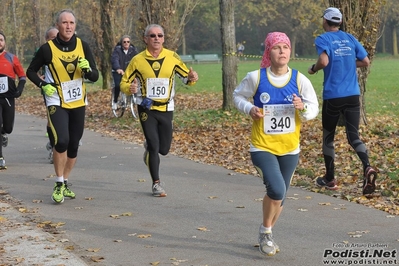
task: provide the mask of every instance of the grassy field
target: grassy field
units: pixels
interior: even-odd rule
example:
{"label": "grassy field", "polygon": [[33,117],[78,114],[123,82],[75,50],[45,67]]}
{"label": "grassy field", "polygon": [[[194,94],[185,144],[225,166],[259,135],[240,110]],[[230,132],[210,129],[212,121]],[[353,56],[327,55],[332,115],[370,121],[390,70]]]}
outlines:
{"label": "grassy field", "polygon": [[[399,60],[396,58],[385,58],[375,58],[372,63],[366,86],[366,107],[368,113],[395,114],[399,114],[399,106],[394,99],[399,98],[399,92],[398,87],[399,75],[397,71],[399,68]],[[178,93],[190,93],[194,92],[201,93],[207,92],[222,93],[222,64],[193,64],[187,65],[199,73],[199,82],[188,90],[179,85],[178,89]],[[312,60],[291,60],[290,67],[298,70],[306,75],[311,81],[318,95],[321,96],[323,77],[322,71],[314,75],[307,74],[308,67],[316,61]],[[238,82],[245,76],[247,72],[258,69],[260,60],[256,60],[247,61],[241,60],[238,67]]]}

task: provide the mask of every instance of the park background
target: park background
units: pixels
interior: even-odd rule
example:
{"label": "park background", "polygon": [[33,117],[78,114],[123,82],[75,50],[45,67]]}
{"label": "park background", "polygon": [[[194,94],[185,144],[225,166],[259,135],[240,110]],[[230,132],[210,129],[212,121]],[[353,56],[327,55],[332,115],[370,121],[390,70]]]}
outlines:
{"label": "park background", "polygon": [[[105,0],[86,2],[79,1],[5,0],[3,4],[4,10],[0,15],[2,23],[1,28],[7,36],[7,49],[17,55],[25,65],[29,64],[34,52],[43,42],[46,29],[53,24],[56,13],[63,8],[71,8],[77,16],[77,35],[89,43],[95,55],[102,74],[108,73],[110,52],[122,34],[129,34],[139,50],[144,48],[142,40],[143,27],[150,22],[164,21],[166,39],[166,47],[177,50],[179,54],[218,54],[223,61],[227,58],[236,58],[237,82],[249,71],[259,68],[261,43],[269,31],[282,31],[287,33],[292,41],[293,51],[290,66],[306,74],[308,67],[315,62],[316,54],[313,42],[316,35],[322,33],[321,18],[324,9],[330,5],[329,1],[296,0],[254,1],[195,0],[175,1],[124,0],[118,1]],[[370,198],[361,195],[362,172],[360,163],[355,154],[347,143],[344,131],[341,127],[336,136],[337,176],[341,189],[337,192],[326,191],[315,186],[314,179],[323,174],[324,168],[321,151],[321,122],[319,118],[304,124],[301,144],[302,150],[301,159],[292,184],[320,193],[325,193],[379,209],[395,215],[399,214],[399,190],[398,135],[397,74],[398,64],[397,39],[399,19],[399,8],[396,0],[379,1],[357,0],[359,1],[343,0],[337,2],[360,3],[379,3],[379,9],[371,14],[353,16],[360,21],[373,16],[376,36],[372,62],[365,92],[367,123],[361,126],[361,136],[369,149],[371,161],[379,171],[378,192]],[[257,175],[249,159],[248,142],[250,127],[250,119],[233,109],[221,108],[224,101],[223,63],[187,63],[199,73],[200,80],[193,89],[182,86],[177,87],[177,105],[174,124],[175,130],[172,153],[201,163],[221,165],[231,170],[252,175]],[[94,84],[87,84],[90,93],[86,127],[123,141],[141,143],[143,139],[139,123],[127,115],[119,119],[111,117],[109,76]],[[223,52],[221,17],[220,5],[224,2],[234,4],[234,39],[232,43],[245,42],[244,57],[236,57],[234,52],[227,54]],[[29,81],[23,96],[18,100],[17,107],[19,112],[45,116],[45,111],[40,93]],[[320,97],[323,73],[309,77]]]}
{"label": "park background", "polygon": [[[118,1],[104,0],[89,1],[21,0],[2,0],[3,11],[0,15],[1,24],[0,29],[7,35],[7,49],[18,56],[24,63],[29,63],[36,49],[45,41],[44,36],[47,29],[54,24],[56,13],[62,9],[69,8],[73,10],[77,18],[77,35],[89,43],[99,60],[108,60],[104,46],[114,47],[123,34],[131,34],[133,43],[140,49],[145,48],[142,40],[144,13],[160,13],[149,15],[164,17],[173,28],[164,25],[166,33],[167,47],[178,51],[179,54],[206,54],[215,53],[222,57],[220,13],[219,0],[186,0],[182,1],[170,0],[160,1],[138,0],[122,0]],[[287,33],[291,40],[293,48],[293,57],[307,58],[315,56],[316,52],[313,44],[314,38],[323,31],[321,26],[322,22],[321,15],[331,1],[323,0],[318,1],[306,0],[278,0],[273,1],[255,0],[251,1],[231,1],[234,5],[235,42],[244,43],[245,47],[244,54],[260,56],[260,45],[269,31],[281,31]],[[399,20],[399,6],[397,0],[377,0],[381,5],[376,18],[382,22],[373,24],[380,25],[378,32],[378,41],[375,48],[376,54],[388,54],[398,56],[398,46],[397,39]],[[106,43],[104,27],[109,27],[111,30],[110,43]],[[344,1],[334,0],[338,2],[371,2],[363,0],[348,0]],[[361,14],[354,18],[361,20],[365,14]],[[154,10],[144,10],[149,4]],[[109,15],[108,21],[103,17]]]}

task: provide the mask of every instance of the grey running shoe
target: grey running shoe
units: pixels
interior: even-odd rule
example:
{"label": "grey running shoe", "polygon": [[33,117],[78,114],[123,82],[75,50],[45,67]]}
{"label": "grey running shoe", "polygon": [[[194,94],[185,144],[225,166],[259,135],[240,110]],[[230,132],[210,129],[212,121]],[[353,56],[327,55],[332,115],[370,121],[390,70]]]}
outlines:
{"label": "grey running shoe", "polygon": [[5,162],[5,161],[4,157],[0,157],[0,170],[7,169]]}
{"label": "grey running shoe", "polygon": [[48,151],[52,150],[52,146],[50,142],[51,141],[47,142],[46,147],[46,148]]}
{"label": "grey running shoe", "polygon": [[46,145],[46,148],[49,153],[49,154],[48,158],[51,164],[53,164],[53,148],[50,143],[49,141]]}
{"label": "grey running shoe", "polygon": [[338,189],[337,182],[335,178],[333,180],[329,181],[324,177],[318,177],[316,180],[316,185],[320,187],[324,187],[329,190],[336,190]]}
{"label": "grey running shoe", "polygon": [[2,145],[3,147],[7,147],[8,143],[8,138],[7,133],[6,135],[5,133],[1,135],[2,139]]}
{"label": "grey running shoe", "polygon": [[261,253],[268,256],[272,256],[276,254],[277,250],[271,232],[266,232],[268,233],[259,233],[259,249]]}
{"label": "grey running shoe", "polygon": [[375,183],[377,176],[377,172],[370,166],[368,166],[365,171],[363,185],[363,195],[370,194],[372,194],[375,190],[376,186]]}
{"label": "grey running shoe", "polygon": [[160,183],[153,183],[152,188],[152,190],[153,196],[158,197],[164,197],[168,194],[166,194],[164,189],[163,188]]}

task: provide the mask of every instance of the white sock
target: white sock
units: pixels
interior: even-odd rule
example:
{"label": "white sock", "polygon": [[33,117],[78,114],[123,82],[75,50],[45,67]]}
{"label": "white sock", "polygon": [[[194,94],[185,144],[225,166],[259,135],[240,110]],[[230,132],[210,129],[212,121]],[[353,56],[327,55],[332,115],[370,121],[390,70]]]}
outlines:
{"label": "white sock", "polygon": [[269,233],[272,231],[272,227],[264,227],[262,223],[259,230],[261,232],[259,233],[264,233],[268,232]]}
{"label": "white sock", "polygon": [[55,181],[58,182],[62,182],[63,184],[64,180],[64,177],[62,176],[60,177],[56,177]]}

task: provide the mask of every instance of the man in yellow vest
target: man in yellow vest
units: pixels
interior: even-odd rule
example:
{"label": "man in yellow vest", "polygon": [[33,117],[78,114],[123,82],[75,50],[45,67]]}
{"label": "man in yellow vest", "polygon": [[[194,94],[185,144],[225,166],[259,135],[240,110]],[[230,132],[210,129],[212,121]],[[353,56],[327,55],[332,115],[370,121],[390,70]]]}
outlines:
{"label": "man in yellow vest", "polygon": [[[71,191],[68,185],[68,178],[76,162],[77,158],[79,143],[84,131],[85,109],[87,102],[87,97],[84,78],[94,82],[98,80],[99,74],[92,53],[88,44],[75,35],[76,23],[76,19],[73,11],[65,9],[59,12],[56,18],[55,26],[59,31],[56,38],[42,45],[37,52],[27,70],[27,75],[30,80],[44,92],[50,126],[54,136],[54,151],[53,158],[56,177],[55,184],[52,195],[52,200],[57,203],[63,203],[64,197],[75,198],[75,193]],[[42,80],[37,74],[42,66],[47,66],[50,74],[47,81]]]}

